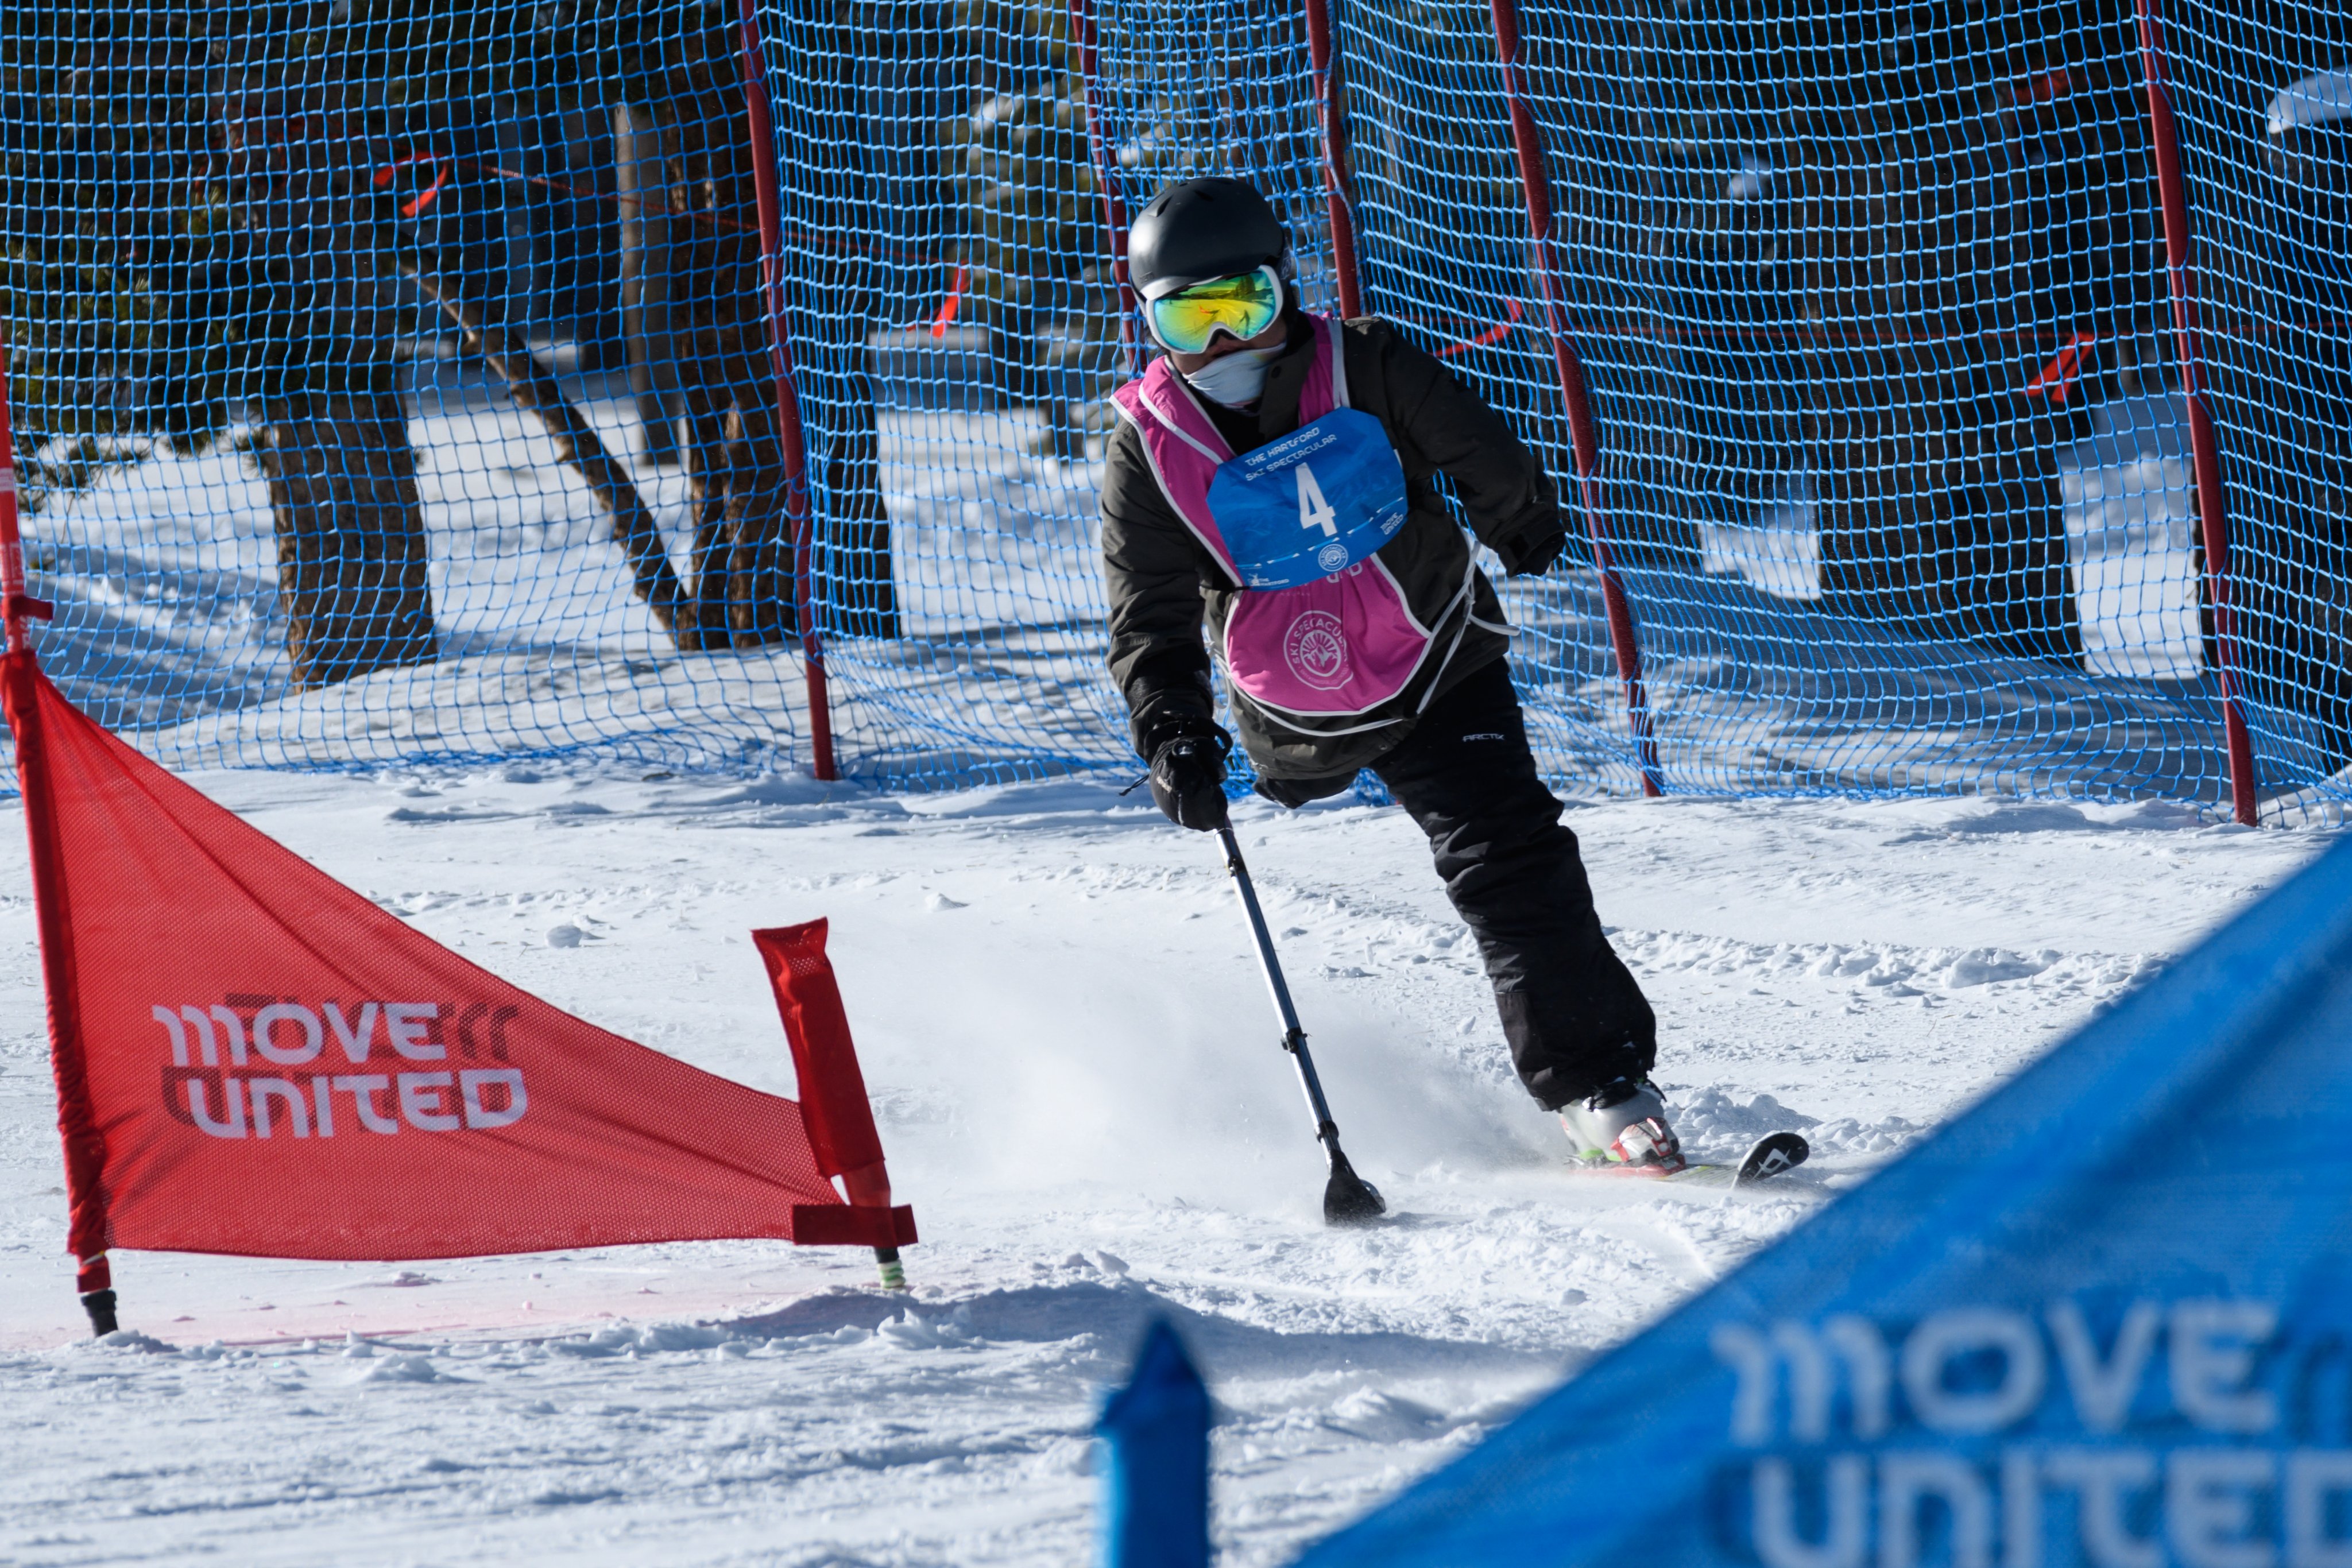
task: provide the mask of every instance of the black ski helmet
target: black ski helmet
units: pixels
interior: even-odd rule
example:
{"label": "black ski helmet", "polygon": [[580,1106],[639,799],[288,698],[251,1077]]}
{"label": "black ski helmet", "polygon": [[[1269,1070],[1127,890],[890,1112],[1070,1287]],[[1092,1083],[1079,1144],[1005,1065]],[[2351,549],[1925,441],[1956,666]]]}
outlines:
{"label": "black ski helmet", "polygon": [[1275,265],[1286,279],[1292,275],[1287,231],[1264,197],[1246,182],[1224,175],[1186,179],[1165,188],[1137,215],[1130,227],[1128,258],[1129,281],[1141,299],[1153,300],[1200,283],[1249,272],[1261,266]]}

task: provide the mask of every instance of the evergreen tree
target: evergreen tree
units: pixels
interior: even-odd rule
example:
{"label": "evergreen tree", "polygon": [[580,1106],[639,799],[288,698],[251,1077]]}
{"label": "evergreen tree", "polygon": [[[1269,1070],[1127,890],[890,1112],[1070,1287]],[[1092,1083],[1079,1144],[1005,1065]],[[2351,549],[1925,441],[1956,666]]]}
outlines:
{"label": "evergreen tree", "polygon": [[184,12],[120,3],[93,8],[39,1],[13,10],[5,153],[19,228],[7,237],[12,371],[34,507],[113,461],[136,460],[159,441],[194,450],[220,435],[242,405],[258,413],[256,455],[270,482],[290,656],[298,685],[313,685],[436,656],[423,538],[405,423],[391,384],[380,247],[288,244],[306,225],[290,222],[318,198],[311,152],[324,131],[297,131],[301,103],[317,100],[331,55],[287,47],[304,36],[290,13]]}
{"label": "evergreen tree", "polygon": [[963,251],[968,296],[989,331],[990,359],[1001,394],[1013,404],[1038,406],[1045,421],[1043,451],[1065,461],[1084,457],[1084,434],[1075,409],[1096,398],[1118,328],[1108,290],[1101,201],[1088,138],[1087,94],[1070,53],[1067,8],[1041,0],[966,0],[961,26],[974,44],[961,171],[968,225]]}
{"label": "evergreen tree", "polygon": [[37,4],[12,8],[0,78],[0,165],[11,192],[0,244],[0,315],[7,321],[9,382],[26,509],[37,511],[55,495],[79,488],[112,463],[136,460],[158,439],[199,451],[226,428],[256,361],[243,326],[256,280],[232,230],[206,148],[207,40],[186,16],[154,16],[127,5],[89,7]]}

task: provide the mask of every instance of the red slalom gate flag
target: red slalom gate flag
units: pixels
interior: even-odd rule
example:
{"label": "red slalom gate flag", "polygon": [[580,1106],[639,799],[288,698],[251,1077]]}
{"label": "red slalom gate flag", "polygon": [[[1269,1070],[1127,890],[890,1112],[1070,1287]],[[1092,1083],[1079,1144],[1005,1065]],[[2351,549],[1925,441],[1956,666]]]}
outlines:
{"label": "red slalom gate flag", "polygon": [[763,1238],[893,1249],[916,1239],[910,1209],[889,1207],[881,1152],[824,945],[824,923],[760,934],[799,1070],[803,1103],[751,1090],[597,1028],[515,988],[410,928],[144,758],[71,706],[25,651],[7,653],[0,674],[25,798],[71,1207],[68,1246],[84,1263],[84,1292],[105,1291],[103,1253],[117,1248],[317,1259],[410,1260],[693,1239]]}

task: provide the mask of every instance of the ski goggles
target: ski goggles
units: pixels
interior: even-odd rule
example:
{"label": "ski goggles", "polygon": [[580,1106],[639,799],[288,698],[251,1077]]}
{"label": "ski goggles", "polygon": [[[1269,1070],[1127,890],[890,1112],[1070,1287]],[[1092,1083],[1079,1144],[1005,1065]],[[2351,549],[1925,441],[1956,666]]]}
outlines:
{"label": "ski goggles", "polygon": [[1284,286],[1276,267],[1268,264],[1247,273],[1202,283],[1144,304],[1145,319],[1155,340],[1171,351],[1192,354],[1204,352],[1214,335],[1223,331],[1244,342],[1265,332],[1280,318],[1284,305]]}

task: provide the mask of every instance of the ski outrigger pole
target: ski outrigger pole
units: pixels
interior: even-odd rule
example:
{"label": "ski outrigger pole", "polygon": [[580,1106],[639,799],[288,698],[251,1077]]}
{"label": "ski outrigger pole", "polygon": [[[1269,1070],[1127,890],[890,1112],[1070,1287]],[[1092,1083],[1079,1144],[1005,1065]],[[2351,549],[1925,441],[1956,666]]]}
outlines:
{"label": "ski outrigger pole", "polygon": [[1330,1168],[1323,1205],[1327,1225],[1365,1224],[1385,1214],[1385,1204],[1377,1188],[1358,1176],[1341,1149],[1338,1129],[1330,1113],[1233,826],[1229,821],[1218,829],[1235,890],[1248,919],[1269,989],[1284,1029],[1283,1049],[1290,1054],[1317,1126],[1317,1138],[1326,1148]]}

